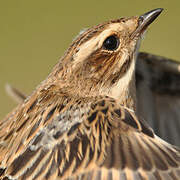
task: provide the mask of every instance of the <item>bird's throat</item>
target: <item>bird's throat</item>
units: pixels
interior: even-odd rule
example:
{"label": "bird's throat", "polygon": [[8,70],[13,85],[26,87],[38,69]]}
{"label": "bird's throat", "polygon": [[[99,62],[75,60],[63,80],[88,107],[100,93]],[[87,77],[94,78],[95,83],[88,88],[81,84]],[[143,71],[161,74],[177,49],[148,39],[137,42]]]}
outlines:
{"label": "bird's throat", "polygon": [[110,96],[118,100],[120,103],[121,104],[135,111],[136,109],[136,96],[135,79],[135,55],[132,60],[131,64],[127,72],[126,73],[119,81],[115,86],[111,88],[110,92]]}
{"label": "bird's throat", "polygon": [[129,108],[130,109],[134,111],[136,111],[136,95],[135,80],[135,76],[133,73],[132,79],[130,81],[128,86],[130,86],[123,92],[122,93],[120,99],[120,103],[124,105],[124,106]]}

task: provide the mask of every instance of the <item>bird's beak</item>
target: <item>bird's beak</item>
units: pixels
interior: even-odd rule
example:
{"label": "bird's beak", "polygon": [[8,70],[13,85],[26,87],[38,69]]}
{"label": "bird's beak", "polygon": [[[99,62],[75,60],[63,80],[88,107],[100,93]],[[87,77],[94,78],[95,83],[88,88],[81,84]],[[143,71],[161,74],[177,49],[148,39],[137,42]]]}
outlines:
{"label": "bird's beak", "polygon": [[160,14],[163,10],[162,8],[158,8],[153,10],[152,10],[140,16],[138,20],[138,26],[136,30],[132,33],[131,38],[132,39],[137,36],[140,36],[147,28]]}

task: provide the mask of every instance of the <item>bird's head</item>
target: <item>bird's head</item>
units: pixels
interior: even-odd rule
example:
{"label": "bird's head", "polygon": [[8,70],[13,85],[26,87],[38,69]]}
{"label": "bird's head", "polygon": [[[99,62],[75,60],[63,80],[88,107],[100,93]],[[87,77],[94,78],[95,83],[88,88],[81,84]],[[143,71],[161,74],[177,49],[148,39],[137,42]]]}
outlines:
{"label": "bird's head", "polygon": [[135,63],[136,56],[139,48],[139,45],[142,35],[147,28],[154,20],[161,13],[162,9],[155,9],[141,16],[137,16],[128,18],[123,18],[111,21],[98,25],[86,30],[77,37],[69,48],[66,52],[64,56],[56,66],[53,72],[53,76],[55,77],[53,81],[61,86],[65,85],[70,89],[74,90],[74,94],[78,93],[80,95],[85,96],[102,95],[100,94],[106,95],[117,98],[124,96],[124,92],[128,91],[128,90],[133,78]]}

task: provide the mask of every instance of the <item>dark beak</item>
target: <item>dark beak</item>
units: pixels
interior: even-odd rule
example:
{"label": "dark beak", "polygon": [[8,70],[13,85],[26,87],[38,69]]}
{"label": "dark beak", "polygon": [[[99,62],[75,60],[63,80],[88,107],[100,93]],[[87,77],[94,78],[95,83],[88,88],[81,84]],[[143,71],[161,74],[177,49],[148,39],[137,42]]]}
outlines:
{"label": "dark beak", "polygon": [[137,28],[133,34],[131,36],[132,40],[135,36],[141,35],[147,28],[160,14],[163,10],[162,8],[159,8],[152,10],[140,16],[138,20],[139,22],[139,24]]}

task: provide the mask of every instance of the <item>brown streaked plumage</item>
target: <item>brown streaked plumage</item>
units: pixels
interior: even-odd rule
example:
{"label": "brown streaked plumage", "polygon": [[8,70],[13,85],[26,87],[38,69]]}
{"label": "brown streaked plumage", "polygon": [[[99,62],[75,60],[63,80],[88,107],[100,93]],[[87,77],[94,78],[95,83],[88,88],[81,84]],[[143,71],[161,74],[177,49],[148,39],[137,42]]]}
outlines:
{"label": "brown streaked plumage", "polygon": [[156,9],[139,17],[123,18],[102,24],[89,29],[79,36],[73,43],[45,81],[21,104],[0,123],[0,172],[2,179],[130,179],[134,180],[143,179],[162,179],[167,178],[176,180],[179,176],[180,170],[180,149],[165,142],[156,136],[151,129],[143,122],[138,120],[135,114],[136,106],[135,78],[134,73],[135,63],[139,42],[144,31],[147,27],[160,13],[163,9]]}
{"label": "brown streaked plumage", "polygon": [[[179,113],[180,105],[180,63],[174,60],[166,58],[161,56],[153,55],[148,53],[140,52],[138,54],[136,66],[135,71],[136,69],[136,75],[135,73],[136,81],[137,103],[138,117],[142,118],[148,122],[158,136],[164,139],[168,142],[177,146],[180,146],[180,111]],[[7,92],[12,98],[18,102],[22,102],[26,99],[26,95],[20,91],[13,87],[8,84],[8,86],[6,86]]]}

